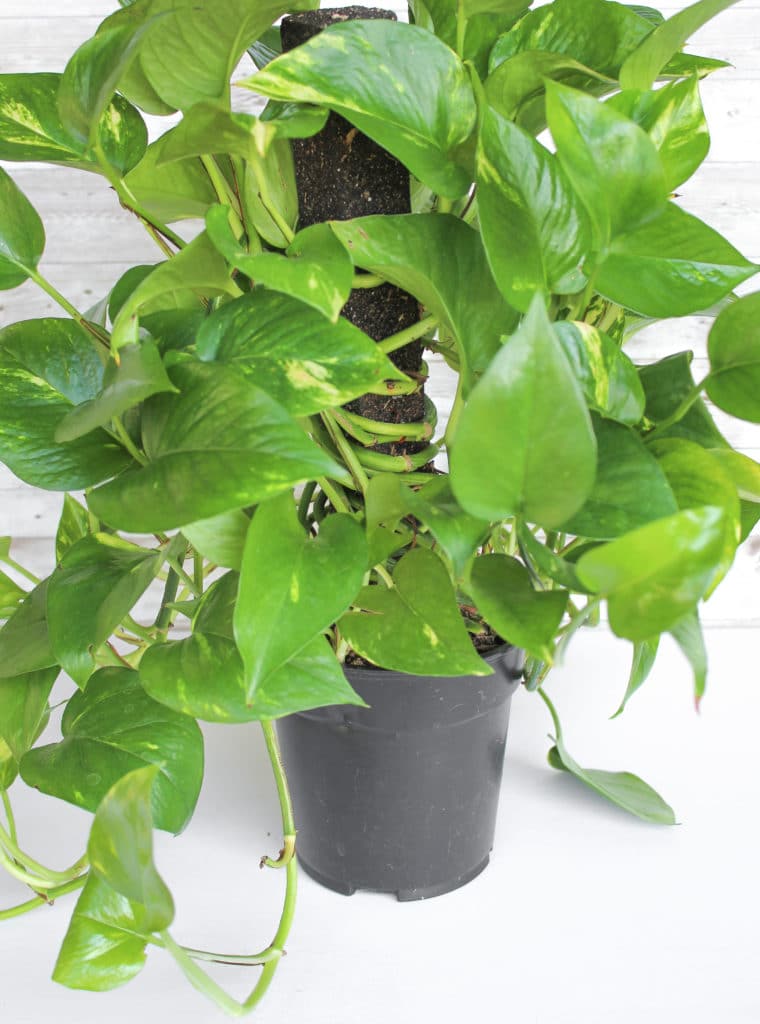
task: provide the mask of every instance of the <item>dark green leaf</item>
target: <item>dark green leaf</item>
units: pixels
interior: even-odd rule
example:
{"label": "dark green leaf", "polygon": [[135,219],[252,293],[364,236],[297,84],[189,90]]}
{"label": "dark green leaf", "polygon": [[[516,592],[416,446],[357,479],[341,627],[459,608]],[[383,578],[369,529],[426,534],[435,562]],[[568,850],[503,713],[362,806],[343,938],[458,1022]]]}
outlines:
{"label": "dark green leaf", "polygon": [[253,504],[293,487],[297,483],[325,475],[343,480],[344,470],[312,442],[277,403],[231,368],[215,364],[186,362],[173,368],[170,375],[181,394],[153,396],[144,406],[142,416],[143,444],[151,462],[95,490],[89,498],[90,507],[102,520],[118,528],[147,533],[169,529]]}
{"label": "dark green leaf", "polygon": [[630,426],[636,425],[641,419],[644,412],[645,397],[636,367],[609,335],[585,322],[560,321],[553,324],[553,328],[583,390],[588,406],[608,418]]}
{"label": "dark green leaf", "polygon": [[595,282],[600,294],[642,314],[658,318],[680,316],[700,312],[730,293],[735,286],[757,272],[757,266],[744,258],[727,240],[703,222],[669,202],[659,215],[636,229],[615,238],[606,257],[599,266]]}
{"label": "dark green leaf", "polygon": [[338,112],[403,162],[415,176],[440,194],[455,198],[466,191],[471,180],[458,161],[456,149],[466,142],[475,125],[476,107],[466,68],[445,44],[419,27],[383,20],[334,24],[312,39],[268,64],[265,69],[243,83],[257,92],[281,100],[293,100],[325,105]]}
{"label": "dark green leaf", "polygon": [[707,125],[699,94],[698,79],[692,78],[683,81],[672,82],[655,91],[630,90],[619,93],[609,100],[610,105],[633,120],[645,130],[656,146],[662,163],[667,187],[671,192],[688,179],[701,164],[708,152],[710,141]]}
{"label": "dark green leaf", "polygon": [[109,991],[126,983],[139,973],[146,961],[145,950],[151,929],[147,927],[144,908],[139,904],[133,903],[116,892],[96,875],[91,874],[78,900],[53,972],[53,980],[69,988],[100,992]]}
{"label": "dark green leaf", "polygon": [[[21,73],[0,75],[0,159],[19,161],[41,161],[78,167],[89,171],[100,172],[100,168],[90,150],[64,128],[57,106],[57,97],[62,75],[50,73]],[[98,130],[98,140],[107,160],[120,174],[124,174],[137,164],[145,152],[147,141],[147,130],[138,112],[122,97],[116,96],[103,113]]]}
{"label": "dark green leaf", "polygon": [[708,340],[708,353],[711,371],[706,386],[707,394],[718,407],[736,417],[756,423],[760,422],[760,293],[754,293],[740,299],[722,311],[711,328]]}
{"label": "dark green leaf", "polygon": [[673,810],[654,789],[637,776],[628,772],[613,772],[582,768],[570,755],[565,746],[560,724],[556,712],[546,696],[542,693],[552,715],[555,729],[555,745],[549,752],[548,760],[551,766],[557,769],[567,771],[609,800],[630,813],[650,823],[672,825],[676,823]]}
{"label": "dark green leaf", "polygon": [[670,628],[693,609],[710,588],[720,570],[725,551],[726,515],[724,509],[709,506],[698,509],[683,510],[669,517],[657,520],[583,555],[577,563],[577,571],[582,581],[594,590],[607,596],[610,625],[616,634],[632,640],[644,640]]}
{"label": "dark green leaf", "polygon": [[578,593],[585,593],[589,592],[579,579],[572,562],[557,554],[544,544],[540,542],[527,525],[522,522],[518,522],[518,534],[521,552],[525,561],[529,560],[541,574],[558,583],[570,591]]}
{"label": "dark green leaf", "polygon": [[476,654],[459,611],[450,578],[440,559],[431,550],[416,548],[404,555],[394,568],[392,589],[382,585],[364,587],[354,602],[356,609],[343,616],[339,623],[341,634],[355,651],[369,661],[395,671],[436,676],[489,675],[492,671],[486,662]]}
{"label": "dark green leaf", "polygon": [[410,490],[406,496],[406,503],[410,511],[425,524],[450,560],[456,577],[464,576],[466,566],[478,545],[484,541],[489,531],[488,521],[470,516],[459,506],[452,492],[449,479],[444,476],[436,478],[420,490]]}
{"label": "dark green leaf", "polygon": [[613,238],[648,221],[665,203],[668,192],[660,159],[653,142],[639,126],[607,105],[578,91],[550,81],[546,83],[548,121],[560,161],[574,188],[586,207],[593,223],[597,248],[605,249]]}
{"label": "dark green leaf", "polygon": [[367,217],[345,222],[333,221],[331,228],[348,248],[356,265],[382,276],[415,296],[457,339],[465,388],[471,387],[478,375],[483,372],[500,346],[500,337],[516,327],[517,315],[504,301],[493,280],[478,233],[453,216],[436,214]]}
{"label": "dark green leaf", "polygon": [[60,562],[64,555],[75,543],[88,535],[91,531],[89,512],[74,498],[69,494],[65,494],[56,534],[56,561]]}
{"label": "dark green leaf", "polygon": [[204,217],[209,206],[217,201],[217,196],[201,163],[195,159],[180,160],[167,165],[162,160],[164,148],[170,144],[174,130],[171,130],[150,145],[142,159],[125,178],[125,182],[130,191],[139,201],[141,208],[161,222],[166,223],[187,219]]}
{"label": "dark green leaf", "polygon": [[619,707],[612,718],[619,716],[625,708],[628,701],[647,679],[654,665],[658,651],[660,637],[657,635],[652,638],[633,642],[633,654],[631,668],[625,693]]}
{"label": "dark green leaf", "polygon": [[223,636],[196,632],[190,638],[152,647],[146,654],[140,665],[141,678],[146,690],[157,700],[180,712],[208,721],[231,723],[274,718],[326,705],[339,704],[362,704],[361,700],[350,686],[330,646],[324,637],[317,636],[277,670],[271,674],[250,699],[247,695],[243,662],[233,641]]}
{"label": "dark green leaf", "polygon": [[491,520],[517,515],[546,527],[556,527],[578,511],[592,490],[596,466],[596,446],[590,418],[580,387],[548,320],[541,296],[537,296],[517,332],[505,343],[470,396],[462,413],[451,449],[451,486],[461,506],[472,515]]}
{"label": "dark green leaf", "polygon": [[198,552],[215,565],[239,570],[241,566],[246,536],[250,521],[249,517],[239,508],[210,518],[201,520],[183,527],[183,534]]}
{"label": "dark green leaf", "polygon": [[327,224],[315,224],[298,233],[288,247],[285,255],[266,252],[251,255],[235,237],[230,226],[226,207],[217,204],[209,210],[206,217],[207,230],[213,243],[231,266],[243,272],[254,282],[276,291],[291,295],[316,309],[335,323],[351,292],[353,273],[352,261],[345,248],[337,239]]}
{"label": "dark green leaf", "polygon": [[203,775],[203,741],[199,728],[192,718],[169,709],[148,696],[141,687],[138,673],[124,668],[105,668],[92,675],[85,692],[74,695],[67,704],[61,726],[63,738],[61,742],[35,748],[22,759],[21,774],[26,782],[44,792],[90,811],[98,809],[111,787],[128,774],[147,765],[157,772],[152,799],[156,827],[175,833],[182,831],[192,815],[198,796]]}
{"label": "dark green leaf", "polygon": [[33,589],[0,630],[0,679],[9,678],[26,674],[54,666],[58,664],[50,644],[46,615],[46,606],[48,581],[46,580]]}
{"label": "dark green leaf", "polygon": [[123,306],[136,289],[155,268],[154,264],[140,264],[131,267],[122,275],[113,287],[108,297],[107,316],[114,323]]}
{"label": "dark green leaf", "polygon": [[100,430],[76,441],[62,444],[56,442],[55,435],[59,424],[74,405],[95,397],[101,388],[103,367],[90,337],[74,321],[63,319],[40,319],[16,323],[0,331],[0,385],[3,395],[0,411],[0,459],[18,476],[32,485],[48,489],[69,491],[95,484],[116,474],[131,461],[126,452]]}
{"label": "dark green leaf", "polygon": [[219,309],[207,319],[197,337],[197,350],[201,359],[231,364],[295,415],[304,416],[345,403],[387,380],[406,380],[405,375],[398,371],[372,340],[343,318],[332,324],[319,313],[293,298],[263,290],[257,290]]}
{"label": "dark green leaf", "polygon": [[272,60],[282,52],[282,46],[281,35],[279,26],[272,26],[263,33],[259,39],[248,48],[248,52],[257,69],[261,70]]}
{"label": "dark green leaf", "polygon": [[160,767],[149,765],[132,771],[120,778],[109,790],[97,810],[88,842],[88,855],[93,873],[114,891],[141,907],[142,926],[152,932],[164,929],[173,921],[174,909],[172,897],[156,869],[153,860],[153,844],[154,794],[160,779]]}
{"label": "dark green leaf", "polygon": [[583,289],[585,279],[579,269],[590,243],[587,218],[555,156],[515,125],[492,112],[485,112],[481,123],[477,162],[478,205],[483,242],[495,280],[505,298],[516,310],[526,311],[536,291],[572,294]]}
{"label": "dark green leaf", "polygon": [[16,762],[20,760],[32,746],[46,723],[48,714],[48,698],[59,672],[58,666],[15,677],[0,679],[0,738],[7,746]]}
{"label": "dark green leaf", "polygon": [[535,589],[528,570],[516,559],[498,553],[477,558],[473,564],[470,579],[470,588],[478,609],[495,632],[514,646],[524,648],[527,653],[548,663],[553,661],[554,639],[565,612],[568,596],[567,591],[555,590],[540,591]]}
{"label": "dark green leaf", "polygon": [[0,167],[0,290],[8,290],[18,287],[35,271],[45,246],[45,234],[42,222],[33,206],[7,173]]}
{"label": "dark green leaf", "polygon": [[655,28],[629,57],[625,61],[620,72],[620,82],[623,89],[649,89],[662,70],[693,33],[723,10],[732,5],[737,0],[698,0],[698,2],[680,11]]}
{"label": "dark green leaf", "polygon": [[[692,391],[695,383],[690,370],[692,352],[682,352],[665,358],[655,363],[639,367],[639,374],[646,397],[645,416],[656,424],[669,418]],[[706,448],[728,448],[728,443],[716,427],[703,401],[698,398],[682,418],[664,432],[663,436],[682,437],[695,442]]]}
{"label": "dark green leaf", "polygon": [[255,697],[257,689],[277,670],[335,621],[347,608],[361,586],[367,559],[366,541],[359,523],[347,515],[332,515],[323,520],[317,538],[310,538],[299,523],[293,496],[287,492],[259,505],[248,530],[234,619],[235,639],[245,666],[246,689],[250,699]]}
{"label": "dark green leaf", "polygon": [[649,522],[674,514],[678,507],[666,475],[656,459],[647,449],[637,433],[627,427],[599,417],[594,417],[594,428],[597,444],[598,458],[596,479],[592,490],[584,506],[561,527],[563,532],[593,539],[609,539],[620,536]]}

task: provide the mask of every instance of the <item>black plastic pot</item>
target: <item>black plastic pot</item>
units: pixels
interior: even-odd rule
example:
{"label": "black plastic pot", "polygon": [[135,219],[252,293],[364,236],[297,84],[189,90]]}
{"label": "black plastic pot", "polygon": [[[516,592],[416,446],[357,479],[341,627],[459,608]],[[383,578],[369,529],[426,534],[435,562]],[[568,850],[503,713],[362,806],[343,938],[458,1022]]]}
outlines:
{"label": "black plastic pot", "polygon": [[278,721],[277,727],[294,801],[299,862],[309,875],[329,888],[349,896],[359,889],[393,893],[402,901],[429,898],[456,889],[478,875],[487,865],[493,842],[511,699],[520,679],[524,652],[505,645],[486,657],[495,674],[484,677],[424,677],[377,669],[345,669],[351,684],[371,707],[335,706],[297,714]]}

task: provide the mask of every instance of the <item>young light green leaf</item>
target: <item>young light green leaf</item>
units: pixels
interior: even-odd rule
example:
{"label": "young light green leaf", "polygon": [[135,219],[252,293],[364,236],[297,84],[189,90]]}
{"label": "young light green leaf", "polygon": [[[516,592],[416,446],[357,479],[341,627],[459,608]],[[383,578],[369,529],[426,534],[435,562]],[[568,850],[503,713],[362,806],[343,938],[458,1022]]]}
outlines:
{"label": "young light green leaf", "polygon": [[653,142],[639,126],[607,105],[576,90],[548,81],[546,105],[549,124],[560,162],[591,217],[597,249],[605,249],[613,238],[650,220],[657,210],[664,207],[668,192],[660,159]]}
{"label": "young light green leaf", "polygon": [[331,228],[347,247],[356,265],[381,276],[414,295],[451,333],[457,341],[465,389],[469,390],[499,349],[501,337],[516,327],[517,315],[504,301],[493,280],[479,234],[454,216],[436,214],[364,217],[349,221],[332,221]]}
{"label": "young light green leaf", "polygon": [[47,794],[95,812],[114,784],[136,769],[148,766],[157,773],[152,792],[152,804],[156,827],[174,833],[180,833],[191,818],[198,796],[203,775],[203,738],[193,718],[169,709],[146,694],[140,684],[138,673],[125,668],[104,668],[93,674],[85,691],[74,695],[67,704],[61,726],[63,741],[33,749],[21,759],[22,779]]}
{"label": "young light green leaf", "polygon": [[698,612],[694,611],[672,626],[669,631],[692,667],[694,682],[694,689],[695,705],[698,710],[705,692],[708,667],[708,658]]}
{"label": "young light green leaf", "polygon": [[[335,621],[349,606],[361,586],[367,558],[365,535],[358,522],[346,515],[332,515],[323,520],[317,538],[310,538],[299,523],[293,496],[287,492],[259,505],[248,530],[234,618],[235,639],[245,667],[246,693],[253,700],[258,688],[278,669]],[[342,566],[340,573],[333,572],[336,565]]]}
{"label": "young light green leaf", "polygon": [[18,774],[18,767],[17,763],[5,741],[0,738],[0,792],[8,790],[16,779]]}
{"label": "young light green leaf", "polygon": [[[0,159],[19,161],[40,161],[77,167],[100,174],[101,169],[91,151],[64,128],[57,106],[57,97],[62,75],[52,73],[18,73],[0,76]],[[121,174],[125,174],[140,161],[147,147],[147,130],[139,112],[121,96],[115,96],[103,113],[98,128],[98,141],[109,164]]]}
{"label": "young light green leaf", "polygon": [[112,337],[112,349],[118,349],[133,341],[134,326],[137,316],[144,310],[150,311],[150,303],[171,292],[193,292],[201,298],[222,294],[234,295],[239,293],[231,278],[225,261],[204,231],[172,258],[157,265],[153,272],[145,278],[122,307],[113,326]]}
{"label": "young light green leaf", "polygon": [[461,61],[444,43],[420,27],[385,20],[353,21],[330,26],[308,42],[273,60],[265,69],[241,84],[271,98],[323,104],[343,115],[361,131],[402,161],[416,177],[440,194],[455,198],[465,193],[471,181],[458,159],[457,149],[466,142],[475,125],[476,107],[467,72]]}
{"label": "young light green leaf", "polygon": [[216,204],[206,214],[206,228],[212,242],[230,265],[243,272],[254,282],[276,291],[291,295],[316,309],[335,323],[351,292],[354,265],[346,249],[337,239],[327,224],[315,224],[299,232],[288,246],[285,255],[270,252],[250,254],[236,238],[230,227],[227,208]]}
{"label": "young light green leaf", "polygon": [[250,522],[249,517],[240,509],[236,509],[183,526],[183,534],[198,552],[213,564],[237,570],[241,567],[246,536]]}
{"label": "young light green leaf", "polygon": [[489,675],[492,671],[486,662],[476,654],[459,611],[449,575],[440,559],[429,549],[417,548],[405,554],[395,566],[392,589],[380,584],[363,588],[354,602],[355,609],[342,617],[338,624],[342,635],[356,652],[373,663],[396,671],[434,676]]}
{"label": "young light green leaf", "polygon": [[678,507],[667,477],[657,460],[647,449],[636,432],[620,424],[595,416],[593,422],[598,451],[597,472],[593,489],[583,507],[562,526],[562,531],[587,538],[605,540],[620,536],[647,523],[677,513]]}
{"label": "young light green leaf", "polygon": [[56,430],[56,440],[60,442],[71,441],[83,436],[98,427],[107,426],[113,418],[117,417],[154,394],[177,390],[168,377],[156,344],[147,338],[136,345],[125,345],[121,350],[118,364],[112,357],[105,368],[102,389],[96,397],[74,407],[63,419]]}
{"label": "young light green leaf", "polygon": [[723,237],[703,222],[669,202],[657,217],[613,240],[607,256],[599,265],[595,282],[600,294],[641,314],[658,318],[680,316],[700,312],[728,295],[734,287],[757,272],[758,267],[744,257]]}
{"label": "young light green leaf", "polygon": [[200,161],[191,158],[164,165],[163,158],[164,149],[169,145],[176,129],[172,129],[150,145],[139,163],[130,170],[125,179],[126,185],[139,202],[141,208],[162,222],[167,223],[194,218],[204,217],[209,206],[217,201],[216,193]]}
{"label": "young light green leaf", "polygon": [[620,84],[623,89],[649,89],[662,70],[693,33],[719,13],[732,5],[738,0],[697,0],[699,1],[680,11],[656,27],[626,59],[620,70]]}
{"label": "young light green leaf", "polygon": [[76,683],[83,689],[95,667],[94,655],[148,587],[159,571],[163,562],[163,553],[139,547],[110,534],[96,534],[84,538],[71,547],[50,578],[47,601],[48,624],[53,650],[60,664]]}
{"label": "young light green leaf", "polygon": [[644,683],[648,677],[654,665],[658,651],[660,637],[657,635],[652,638],[633,642],[633,651],[632,662],[625,694],[619,707],[612,718],[618,717],[624,710],[628,701],[633,695]]}
{"label": "young light green leaf", "polygon": [[205,721],[228,723],[255,721],[274,718],[327,705],[364,703],[350,685],[326,638],[318,635],[266,679],[250,698],[247,693],[243,661],[233,641],[225,636],[195,632],[192,637],[149,648],[140,665],[141,680],[147,692],[162,703],[178,711]]}
{"label": "young light green leaf", "polygon": [[539,591],[535,589],[528,570],[516,559],[498,553],[477,558],[472,566],[469,585],[478,609],[495,632],[511,644],[525,649],[527,653],[548,663],[553,661],[554,638],[567,606],[568,595],[566,591],[558,590]]}
{"label": "young light green leaf", "polygon": [[141,908],[142,926],[150,931],[164,930],[175,917],[172,896],[157,871],[153,861],[153,800],[161,769],[156,765],[148,765],[129,772],[121,777],[108,791],[99,806],[91,830],[88,845],[88,854],[93,874],[113,890]]}
{"label": "young light green leaf", "polygon": [[[471,394],[461,416],[450,452],[452,489],[462,507],[472,515],[492,521],[514,514],[551,529],[577,512],[591,492],[596,470],[596,445],[590,418],[580,387],[547,318],[542,299],[538,294],[518,330],[507,340]],[[488,476],[483,476],[482,465],[490,466]]]}
{"label": "young light green leaf", "polygon": [[644,640],[668,629],[694,609],[697,603],[709,590],[720,570],[725,551],[726,515],[722,508],[708,506],[698,509],[687,509],[639,528],[607,544],[600,546],[581,556],[577,564],[577,571],[582,581],[593,590],[607,596],[610,625],[617,635],[633,640]]}
{"label": "young light green leaf", "polygon": [[44,249],[45,241],[44,227],[35,209],[7,172],[0,168],[0,290],[8,290],[18,287],[35,271]]}
{"label": "young light green leaf", "polygon": [[[197,335],[197,352],[201,359],[230,364],[267,392],[294,415],[303,416],[346,403],[387,380],[406,380],[368,336],[343,318],[332,325],[324,316],[292,297],[258,289],[212,313]],[[293,346],[293,337],[299,338],[297,347]],[[272,255],[273,260],[286,259]]]}
{"label": "young light green leaf", "polygon": [[489,522],[470,516],[459,506],[452,492],[449,478],[442,476],[425,485],[422,490],[411,490],[404,496],[407,509],[427,526],[433,536],[450,560],[457,578],[464,575],[467,564],[480,543],[484,542],[489,530]]}
{"label": "young light green leaf", "polygon": [[723,471],[729,476],[737,490],[740,500],[755,503],[760,503],[760,464],[745,454],[728,449],[716,448],[709,451],[710,455],[717,460]]}
{"label": "young light green leaf", "polygon": [[506,299],[516,310],[526,311],[536,291],[572,294],[582,289],[585,281],[579,267],[590,245],[590,233],[586,215],[555,156],[515,125],[493,112],[486,111],[481,122],[477,159],[478,204],[483,242],[495,281]]}
{"label": "young light green leaf", "polygon": [[138,974],[146,962],[145,950],[151,933],[144,908],[116,892],[96,875],[91,873],[78,900],[53,971],[53,980],[69,988],[98,992],[109,991],[126,983]]}
{"label": "young light green leaf", "polygon": [[0,570],[0,619],[6,619],[10,617],[17,608],[21,601],[26,596],[26,592],[14,581]]}
{"label": "young light green leaf", "polygon": [[47,722],[48,714],[48,698],[59,672],[58,666],[10,678],[0,679],[0,738],[7,746],[17,763],[32,746]]}
{"label": "young light green leaf", "polygon": [[709,397],[718,407],[736,417],[756,423],[760,422],[760,310],[760,293],[753,293],[728,306],[720,314],[712,326],[708,339],[708,353],[711,371],[706,384],[706,390]]}
{"label": "young light green leaf", "polygon": [[636,366],[609,335],[585,322],[559,321],[553,324],[553,328],[580,384],[590,408],[613,420],[633,427],[641,420],[645,405],[645,397]]}
{"label": "young light green leaf", "polygon": [[709,149],[710,139],[699,93],[698,78],[693,78],[670,83],[655,91],[623,91],[612,97],[608,103],[641,126],[653,141],[659,153],[668,189],[673,191],[693,174],[703,161]]}
{"label": "young light green leaf", "polygon": [[[683,400],[693,391],[695,384],[690,368],[692,352],[681,352],[640,368],[639,375],[646,397],[645,416],[656,424],[669,419],[678,409]],[[664,431],[662,437],[682,437],[695,442],[706,448],[729,448],[728,442],[718,430],[704,403],[699,397],[678,421]]]}
{"label": "young light green leaf", "polygon": [[181,394],[153,396],[142,410],[143,443],[150,463],[123,475],[91,492],[89,506],[99,518],[117,528],[146,533],[169,529],[263,501],[304,481],[326,475],[344,481],[346,472],[305,435],[281,406],[230,367],[188,361],[174,367],[169,375]]}
{"label": "young light green leaf", "polygon": [[628,772],[613,772],[582,768],[570,755],[565,746],[557,713],[544,691],[540,690],[540,694],[550,710],[555,728],[555,746],[549,751],[548,760],[552,767],[569,772],[601,795],[630,813],[650,823],[671,825],[676,824],[674,812],[658,793],[638,776]]}
{"label": "young light green leaf", "polygon": [[69,494],[65,493],[55,538],[56,561],[60,562],[65,554],[75,543],[88,535],[91,531],[89,512],[74,498]]}
{"label": "young light green leaf", "polygon": [[49,637],[46,614],[46,606],[48,582],[46,579],[27,595],[9,619],[0,629],[0,679],[10,678],[57,666],[58,662],[52,650]]}

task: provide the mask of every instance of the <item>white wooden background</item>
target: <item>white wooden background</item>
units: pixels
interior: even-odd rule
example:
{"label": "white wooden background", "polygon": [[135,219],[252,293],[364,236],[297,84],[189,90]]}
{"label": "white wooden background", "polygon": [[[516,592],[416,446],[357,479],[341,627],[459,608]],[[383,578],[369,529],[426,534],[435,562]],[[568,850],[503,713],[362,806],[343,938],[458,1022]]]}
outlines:
{"label": "white wooden background", "polygon": [[[713,142],[708,159],[693,180],[680,189],[683,206],[718,229],[750,259],[760,259],[760,0],[743,0],[696,34],[691,47],[694,51],[728,60],[735,66],[716,73],[702,86],[703,98]],[[41,268],[73,303],[85,310],[103,296],[128,266],[136,262],[152,262],[159,258],[153,244],[135,221],[120,208],[107,184],[99,176],[61,167],[4,164],[40,212],[47,228],[47,245]],[[115,0],[0,0],[0,71],[5,72],[63,70],[68,55],[95,30],[100,21],[116,7]],[[50,567],[60,496],[27,487],[0,465],[0,535],[14,535],[16,558],[41,571]],[[711,627],[760,625],[760,539],[753,537],[740,553],[730,578],[704,608],[703,619]],[[703,371],[707,322],[697,317],[664,323],[642,334],[629,350],[635,359],[646,361],[686,347],[695,350],[695,375]],[[60,314],[50,299],[29,283],[13,291],[0,293],[0,326],[25,318]],[[729,420],[718,412],[717,422],[736,446],[760,460],[760,427]],[[442,364],[433,361],[429,391],[445,417],[450,401],[450,384]],[[669,0],[661,9],[668,15],[684,5]],[[743,291],[759,287],[750,281]],[[394,5],[402,18],[402,5]]]}

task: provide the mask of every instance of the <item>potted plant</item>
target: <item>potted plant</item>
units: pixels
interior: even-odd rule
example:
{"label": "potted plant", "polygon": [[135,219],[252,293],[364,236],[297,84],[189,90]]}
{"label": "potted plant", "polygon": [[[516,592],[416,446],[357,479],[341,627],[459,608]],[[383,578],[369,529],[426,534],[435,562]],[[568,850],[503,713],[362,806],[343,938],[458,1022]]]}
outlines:
{"label": "potted plant", "polygon": [[[511,693],[525,657],[525,685],[545,700],[554,726],[549,761],[645,820],[671,823],[673,811],[634,775],[585,770],[570,755],[542,681],[575,632],[606,610],[612,630],[633,643],[632,674],[620,708],[645,680],[662,634],[672,634],[692,664],[697,702],[707,675],[697,607],[716,588],[760,514],[760,468],[725,442],[702,397],[738,418],[760,422],[757,294],[737,299],[732,290],[758,270],[713,229],[680,209],[673,194],[701,163],[709,145],[698,82],[722,62],[681,52],[689,35],[730,2],[702,0],[671,18],[605,0],[560,0],[529,13],[521,0],[414,3],[411,26],[373,10],[307,12],[270,25],[299,4],[136,0],[108,17],[61,74],[0,75],[0,158],[70,164],[100,174],[151,235],[165,258],[126,273],[95,309],[78,311],[39,270],[45,235],[39,216],[8,174],[0,170],[0,288],[32,280],[57,301],[65,316],[7,325],[0,332],[0,459],[25,482],[64,493],[53,574],[41,581],[15,562],[8,538],[0,551],[0,788],[7,821],[0,827],[0,861],[33,895],[0,915],[9,918],[81,889],[53,977],[64,985],[99,990],[116,987],[142,969],[148,944],[164,946],[194,984],[234,1015],[257,1006],[281,960],[294,911],[297,833],[274,720],[300,786],[306,866],[335,889],[367,885],[414,899],[460,885],[487,861]],[[199,721],[261,723],[275,776],[283,819],[283,851],[263,862],[288,876],[282,917],[270,947],[240,961],[262,967],[245,1002],[233,1001],[198,965],[215,955],[178,946],[171,933],[173,901],[152,860],[152,828],[180,832],[192,815],[204,772]],[[482,818],[464,818],[468,842],[449,863],[408,843],[387,877],[320,866],[344,854],[373,778],[359,762],[370,757],[382,779],[396,780],[369,816],[392,834],[474,761],[486,766],[458,799],[482,800]],[[53,872],[22,850],[8,791],[18,776],[25,783],[95,813],[87,851],[69,870]],[[708,377],[695,383],[684,351],[638,368],[624,351],[627,339],[646,322],[710,310]],[[457,381],[445,430],[424,393],[423,347],[442,356]],[[268,100],[260,115],[231,111],[229,79],[247,47],[258,71],[237,84]],[[53,685],[61,672],[71,681],[57,741],[42,740]],[[422,844],[458,827],[444,806],[414,836]],[[132,614],[143,593],[160,585],[160,610],[147,625]],[[142,113],[182,116],[150,145]],[[351,857],[373,857],[380,835]],[[200,221],[192,238],[172,225]]]}

